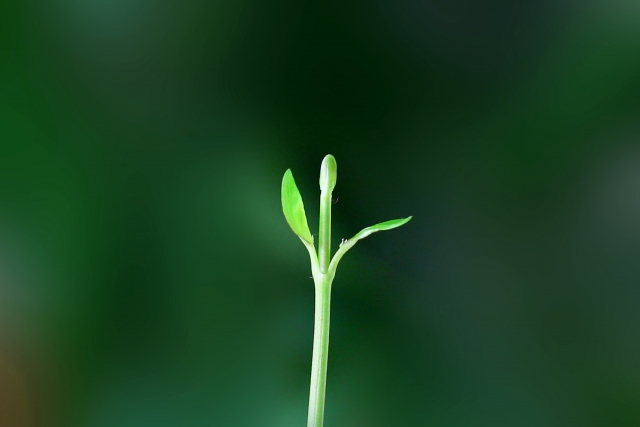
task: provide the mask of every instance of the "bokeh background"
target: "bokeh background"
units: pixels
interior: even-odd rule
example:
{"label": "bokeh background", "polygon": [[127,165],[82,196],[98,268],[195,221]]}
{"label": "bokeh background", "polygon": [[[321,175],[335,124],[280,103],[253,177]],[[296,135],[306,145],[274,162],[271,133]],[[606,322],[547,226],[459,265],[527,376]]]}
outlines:
{"label": "bokeh background", "polygon": [[0,425],[7,427],[305,426],[313,325],[313,289],[306,250],[287,226],[281,212],[279,191],[282,172],[291,167],[304,197],[313,232],[317,232],[318,172],[323,155],[335,154],[339,169],[334,216],[335,243],[378,221],[414,215],[408,226],[363,240],[343,260],[334,285],[326,426],[619,427],[640,425],[640,4],[635,0],[397,0],[273,1],[229,0],[5,0],[0,3]]}

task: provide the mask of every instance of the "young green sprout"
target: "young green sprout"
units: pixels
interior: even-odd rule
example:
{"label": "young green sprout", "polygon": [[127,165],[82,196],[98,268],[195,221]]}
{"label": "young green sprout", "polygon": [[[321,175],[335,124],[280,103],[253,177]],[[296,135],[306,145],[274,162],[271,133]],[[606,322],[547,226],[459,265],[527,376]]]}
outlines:
{"label": "young green sprout", "polygon": [[393,229],[407,223],[412,217],[387,221],[365,228],[350,239],[343,240],[333,258],[331,260],[331,218],[332,192],[336,184],[337,166],[335,159],[332,155],[327,155],[322,162],[319,182],[321,192],[320,203],[318,252],[307,222],[303,201],[290,169],[286,171],[283,178],[281,194],[283,211],[286,219],[293,232],[299,237],[309,252],[313,278],[315,285],[315,313],[313,350],[308,419],[307,427],[322,427],[323,425],[329,338],[331,288],[338,264],[345,253],[360,240],[375,232]]}

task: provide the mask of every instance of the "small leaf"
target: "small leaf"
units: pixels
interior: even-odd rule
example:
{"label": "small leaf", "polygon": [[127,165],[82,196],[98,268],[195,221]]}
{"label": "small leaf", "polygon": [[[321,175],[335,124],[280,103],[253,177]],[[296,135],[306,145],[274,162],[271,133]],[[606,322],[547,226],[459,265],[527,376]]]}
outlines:
{"label": "small leaf", "polygon": [[329,268],[330,274],[335,274],[338,265],[341,259],[347,251],[353,247],[357,242],[375,232],[388,230],[402,226],[412,219],[412,216],[405,218],[392,220],[380,223],[366,228],[362,230],[349,240],[343,240],[338,250],[331,261]]}
{"label": "small leaf", "polygon": [[285,172],[283,179],[281,192],[282,206],[285,217],[293,232],[306,242],[313,244],[313,241],[307,221],[303,203],[301,195],[297,187],[290,169]]}
{"label": "small leaf", "polygon": [[362,230],[354,236],[351,240],[360,240],[366,237],[375,232],[388,230],[399,227],[405,224],[412,219],[411,215],[410,217],[405,218],[386,221],[366,228]]}

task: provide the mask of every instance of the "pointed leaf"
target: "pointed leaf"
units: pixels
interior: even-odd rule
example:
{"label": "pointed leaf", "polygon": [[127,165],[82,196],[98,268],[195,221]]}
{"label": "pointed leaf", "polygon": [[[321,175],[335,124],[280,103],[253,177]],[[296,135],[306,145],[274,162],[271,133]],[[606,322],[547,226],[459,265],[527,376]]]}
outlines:
{"label": "pointed leaf", "polygon": [[303,203],[301,195],[297,187],[290,169],[285,172],[283,179],[281,192],[282,206],[285,217],[293,232],[306,242],[313,244],[313,241],[307,221]]}
{"label": "pointed leaf", "polygon": [[366,228],[362,230],[354,236],[351,240],[360,240],[366,237],[375,232],[388,230],[399,227],[405,224],[412,219],[411,215],[410,217],[405,218],[386,221]]}
{"label": "pointed leaf", "polygon": [[330,274],[335,274],[338,265],[341,259],[347,251],[353,247],[357,242],[375,232],[393,229],[403,225],[412,219],[412,216],[405,218],[392,220],[380,223],[366,228],[362,230],[350,239],[342,242],[338,250],[331,261],[329,268]]}

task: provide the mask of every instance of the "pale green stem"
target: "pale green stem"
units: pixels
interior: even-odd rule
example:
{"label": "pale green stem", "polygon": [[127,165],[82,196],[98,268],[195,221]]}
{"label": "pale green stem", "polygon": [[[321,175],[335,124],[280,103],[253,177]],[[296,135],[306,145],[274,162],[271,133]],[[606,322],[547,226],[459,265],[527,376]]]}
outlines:
{"label": "pale green stem", "polygon": [[332,196],[330,191],[322,191],[320,199],[319,237],[318,252],[320,271],[323,273],[327,273],[330,264],[331,256],[331,209],[332,201],[331,203]]}
{"label": "pale green stem", "polygon": [[312,365],[309,403],[308,422],[307,427],[322,427],[323,425],[327,371],[329,342],[330,314],[331,282],[333,278],[329,275],[323,275],[320,281],[316,282],[314,334]]}
{"label": "pale green stem", "polygon": [[319,274],[314,274],[315,290],[315,307],[314,336],[311,377],[308,420],[308,427],[322,427],[323,425],[329,343],[330,305],[331,285],[334,275],[328,273],[331,257],[330,247],[331,231],[331,188],[327,188],[326,191],[321,191],[320,204],[319,233],[318,254]]}

